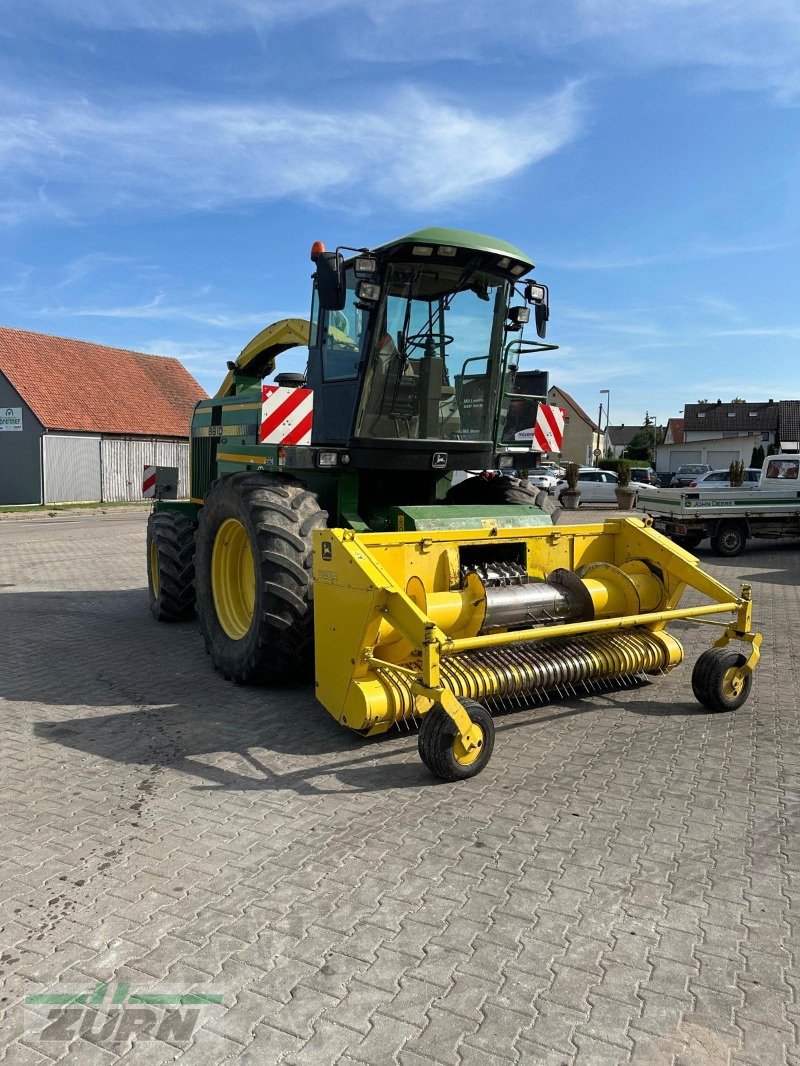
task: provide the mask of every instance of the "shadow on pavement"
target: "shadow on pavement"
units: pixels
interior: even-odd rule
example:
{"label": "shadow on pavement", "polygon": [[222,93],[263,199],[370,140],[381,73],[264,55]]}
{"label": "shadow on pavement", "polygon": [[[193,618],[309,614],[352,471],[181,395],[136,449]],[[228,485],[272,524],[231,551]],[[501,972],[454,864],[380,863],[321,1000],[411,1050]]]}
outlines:
{"label": "shadow on pavement", "polygon": [[[429,773],[415,758],[409,762],[402,757],[416,748],[415,730],[402,731],[406,742],[399,749],[396,729],[378,738],[363,738],[339,726],[315,700],[310,684],[272,689],[231,685],[214,672],[207,657],[196,623],[160,625],[149,618],[145,589],[99,592],[6,592],[0,595],[0,639],[8,654],[8,667],[0,672],[0,695],[8,701],[81,709],[71,717],[36,721],[32,730],[38,738],[106,759],[158,769],[167,766],[200,780],[199,789],[290,790],[311,795],[348,789],[380,792],[390,787],[418,788],[432,783]],[[593,698],[598,694],[626,713],[664,715],[703,713],[697,705],[654,702],[646,699],[616,701],[614,689],[522,710],[518,709],[498,717],[498,734],[524,726],[532,728],[590,712],[603,713],[611,708]],[[126,708],[112,713],[97,712],[115,706]],[[223,753],[213,764],[202,757]],[[225,755],[239,756],[239,767]],[[303,766],[291,765],[301,756]]]}

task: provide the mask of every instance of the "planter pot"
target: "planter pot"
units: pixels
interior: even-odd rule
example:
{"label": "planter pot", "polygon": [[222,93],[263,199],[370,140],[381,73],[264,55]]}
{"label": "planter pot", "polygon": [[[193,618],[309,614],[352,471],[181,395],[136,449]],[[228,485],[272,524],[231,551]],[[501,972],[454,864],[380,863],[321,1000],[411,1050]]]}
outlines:
{"label": "planter pot", "polygon": [[560,501],[563,507],[567,510],[577,510],[580,505],[581,496],[579,492],[572,492],[568,490],[563,492],[560,498]]}
{"label": "planter pot", "polygon": [[636,500],[636,492],[627,488],[617,488],[615,491],[619,509],[626,510],[630,510],[634,508]]}

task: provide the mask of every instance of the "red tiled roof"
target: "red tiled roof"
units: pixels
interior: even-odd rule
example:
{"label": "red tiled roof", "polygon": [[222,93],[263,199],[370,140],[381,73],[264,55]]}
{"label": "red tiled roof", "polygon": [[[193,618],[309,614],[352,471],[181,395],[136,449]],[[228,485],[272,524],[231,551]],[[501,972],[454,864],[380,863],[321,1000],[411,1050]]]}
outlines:
{"label": "red tiled roof", "polygon": [[88,342],[0,327],[0,369],[46,429],[129,435],[187,437],[192,409],[195,403],[208,395],[176,358],[149,355]]}
{"label": "red tiled roof", "polygon": [[683,418],[669,418],[667,425],[667,434],[671,429],[672,439],[672,443],[679,444],[684,443],[684,429],[685,423]]}
{"label": "red tiled roof", "polygon": [[572,407],[578,416],[582,418],[590,427],[595,432],[600,432],[600,429],[594,421],[569,393],[559,386],[552,386],[553,389],[560,393],[563,397]]}

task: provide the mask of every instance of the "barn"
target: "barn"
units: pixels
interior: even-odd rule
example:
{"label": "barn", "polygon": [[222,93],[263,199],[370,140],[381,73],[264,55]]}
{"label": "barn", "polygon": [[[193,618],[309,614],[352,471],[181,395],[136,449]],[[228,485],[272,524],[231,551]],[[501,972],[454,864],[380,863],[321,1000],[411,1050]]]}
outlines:
{"label": "barn", "polygon": [[177,359],[113,348],[95,343],[0,327],[0,505],[134,500],[141,498],[142,469],[147,463],[179,467],[179,496],[188,494],[188,429],[193,406],[207,394]]}

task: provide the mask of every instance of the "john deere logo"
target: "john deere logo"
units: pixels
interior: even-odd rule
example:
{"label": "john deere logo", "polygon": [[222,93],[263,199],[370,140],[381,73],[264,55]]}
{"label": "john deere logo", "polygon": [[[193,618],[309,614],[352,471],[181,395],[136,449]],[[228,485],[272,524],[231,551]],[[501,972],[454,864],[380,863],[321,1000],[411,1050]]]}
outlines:
{"label": "john deere logo", "polygon": [[332,561],[332,546],[331,542],[323,541],[321,548],[321,554],[322,560],[327,561]]}
{"label": "john deere logo", "polygon": [[436,469],[442,469],[447,467],[448,459],[448,453],[438,452],[433,454],[432,461],[432,467]]}

